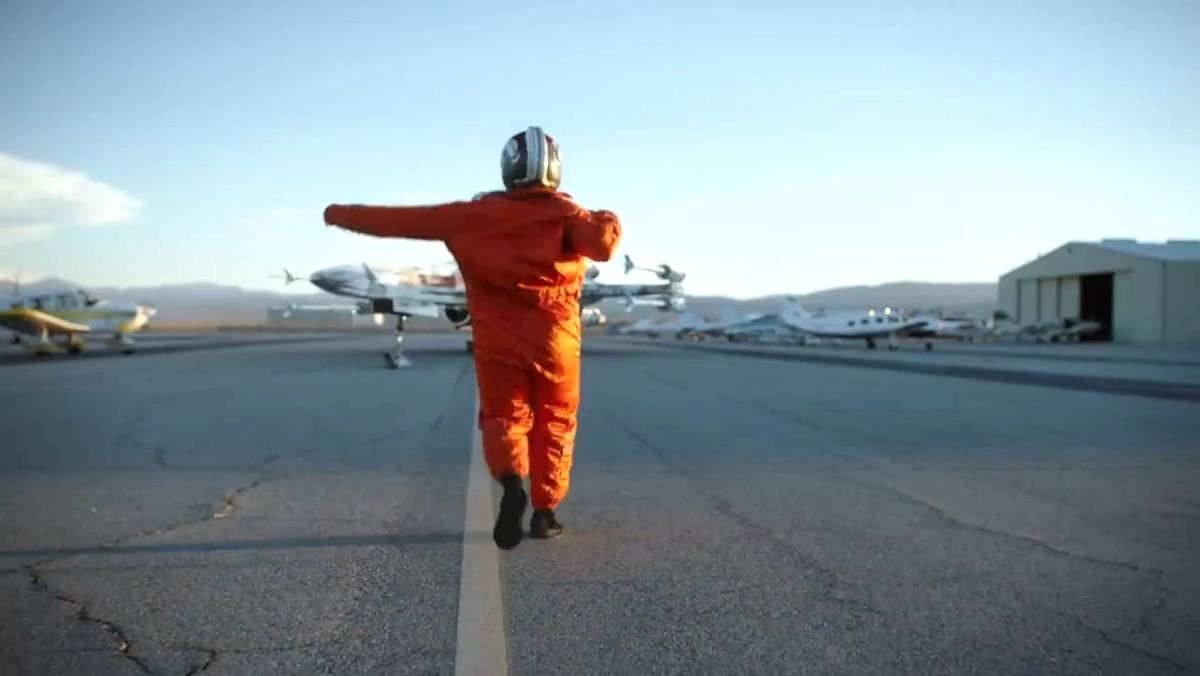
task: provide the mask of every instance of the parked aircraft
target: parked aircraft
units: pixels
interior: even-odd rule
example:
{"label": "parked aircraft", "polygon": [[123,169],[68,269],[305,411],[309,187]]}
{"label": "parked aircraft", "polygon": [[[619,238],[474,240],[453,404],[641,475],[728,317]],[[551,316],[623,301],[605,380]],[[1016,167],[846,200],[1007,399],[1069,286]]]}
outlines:
{"label": "parked aircraft", "polygon": [[661,335],[681,339],[690,336],[693,331],[707,323],[704,317],[696,313],[688,311],[663,321],[646,318],[625,327],[619,332],[623,335],[638,335],[647,337],[656,338]]}
{"label": "parked aircraft", "polygon": [[982,338],[990,334],[991,330],[987,321],[964,315],[923,313],[915,313],[911,318],[923,320],[926,324],[910,331],[909,335],[917,337],[933,338],[956,339],[960,341],[968,341]]}
{"label": "parked aircraft", "polygon": [[[926,319],[904,318],[887,307],[881,314],[872,309],[865,313],[851,312],[841,312],[821,314],[811,314],[792,298],[788,303],[780,317],[783,322],[804,334],[817,337],[834,339],[836,345],[840,339],[863,339],[869,349],[876,349],[878,339],[887,338],[889,351],[898,349],[897,337],[908,334],[926,325]],[[932,349],[932,342],[926,342],[926,349]]]}
{"label": "parked aircraft", "polygon": [[[360,313],[390,314],[396,317],[396,345],[394,350],[385,353],[388,365],[393,367],[408,364],[401,350],[407,318],[413,316],[434,318],[444,317],[458,329],[468,328],[471,320],[467,306],[465,286],[458,270],[443,273],[412,267],[378,271],[364,263],[359,265],[340,265],[321,269],[309,275],[308,281],[319,289],[335,295],[359,299]],[[589,266],[581,295],[581,306],[586,309],[606,299],[618,299],[630,309],[637,304],[653,305],[663,311],[682,310],[685,306],[682,284],[685,274],[666,265],[655,268],[637,268],[630,257],[625,256],[625,270],[646,269],[655,273],[665,284],[610,284],[598,282],[599,268]],[[605,321],[604,315],[598,311],[581,311],[581,318],[585,325],[599,325]],[[285,268],[286,284],[302,279]],[[467,350],[474,348],[472,342],[467,340]]]}
{"label": "parked aircraft", "polygon": [[1032,340],[1039,343],[1046,342],[1066,342],[1083,340],[1104,330],[1104,325],[1099,322],[1072,318],[1062,318],[1025,324],[1016,324],[1004,311],[998,311],[987,325],[986,337],[993,339]]}
{"label": "parked aircraft", "polygon": [[[61,347],[73,354],[81,352],[86,347],[81,335],[107,335],[109,347],[126,354],[135,352],[135,345],[129,335],[142,329],[156,312],[155,308],[129,303],[119,303],[95,298],[83,289],[62,289],[57,291],[13,295],[0,301],[0,325],[13,333],[10,343],[22,345],[38,356],[45,356]],[[57,345],[52,341],[51,336],[64,336],[62,346]]]}

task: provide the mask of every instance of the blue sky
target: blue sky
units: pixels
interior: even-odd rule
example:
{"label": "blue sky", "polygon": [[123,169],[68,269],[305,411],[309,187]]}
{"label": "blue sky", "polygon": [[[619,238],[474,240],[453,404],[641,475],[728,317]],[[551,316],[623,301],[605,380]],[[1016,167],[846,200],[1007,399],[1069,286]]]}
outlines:
{"label": "blue sky", "polygon": [[[392,265],[438,263],[449,259],[441,244],[371,239],[323,227],[320,210],[329,202],[419,203],[464,198],[499,185],[498,157],[508,135],[540,123],[563,144],[564,188],[589,207],[615,210],[626,225],[621,251],[647,263],[668,262],[687,269],[689,292],[747,296],[900,280],[986,281],[1068,239],[1200,237],[1200,5],[1192,2],[888,2],[588,3],[233,2],[105,2],[5,0],[0,12],[0,274],[57,275],[95,286],[204,281],[277,289],[269,275],[358,261]],[[615,262],[603,277],[622,278]]]}

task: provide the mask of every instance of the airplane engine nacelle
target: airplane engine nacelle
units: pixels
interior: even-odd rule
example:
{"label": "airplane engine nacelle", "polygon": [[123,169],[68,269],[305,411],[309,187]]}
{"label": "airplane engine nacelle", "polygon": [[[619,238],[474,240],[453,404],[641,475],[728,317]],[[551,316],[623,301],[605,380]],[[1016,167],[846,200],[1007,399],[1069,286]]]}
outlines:
{"label": "airplane engine nacelle", "polygon": [[599,326],[604,324],[607,322],[607,318],[598,309],[590,308],[586,308],[581,314],[581,323],[585,326]]}
{"label": "airplane engine nacelle", "polygon": [[465,308],[447,306],[444,310],[444,315],[447,320],[457,325],[460,325],[470,320],[469,311]]}
{"label": "airplane engine nacelle", "polygon": [[664,312],[681,312],[685,310],[686,302],[683,297],[672,297],[663,300],[658,306],[659,309]]}

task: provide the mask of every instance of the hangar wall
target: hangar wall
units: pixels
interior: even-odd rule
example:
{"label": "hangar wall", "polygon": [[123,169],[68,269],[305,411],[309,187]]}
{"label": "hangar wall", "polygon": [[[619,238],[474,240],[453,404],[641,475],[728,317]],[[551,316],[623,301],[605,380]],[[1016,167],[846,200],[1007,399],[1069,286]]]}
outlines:
{"label": "hangar wall", "polygon": [[1164,321],[1164,340],[1168,343],[1200,343],[1200,262],[1170,262],[1165,267],[1163,309]]}
{"label": "hangar wall", "polygon": [[[1146,303],[1157,306],[1157,292],[1147,292],[1148,285],[1143,275],[1138,275],[1136,279],[1132,270],[1116,271],[1113,278],[1112,315],[1112,341],[1117,342],[1157,342],[1160,338],[1158,315],[1153,307],[1146,307]],[[1138,287],[1136,283],[1140,281],[1144,297],[1141,307],[1142,312],[1138,312],[1139,304]]]}

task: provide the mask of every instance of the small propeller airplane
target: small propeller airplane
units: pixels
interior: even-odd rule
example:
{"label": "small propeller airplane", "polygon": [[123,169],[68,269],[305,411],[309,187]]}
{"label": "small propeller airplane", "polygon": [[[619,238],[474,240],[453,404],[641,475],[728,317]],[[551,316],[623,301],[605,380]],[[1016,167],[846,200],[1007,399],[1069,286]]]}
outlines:
{"label": "small propeller airplane", "polygon": [[[307,279],[314,287],[334,295],[358,299],[358,313],[363,314],[388,314],[396,317],[394,349],[383,354],[390,369],[410,364],[402,351],[404,331],[408,317],[446,318],[458,330],[467,329],[472,321],[467,307],[465,286],[459,271],[443,272],[415,267],[376,269],[364,263],[327,267],[311,273]],[[638,268],[629,256],[625,256],[625,274],[635,269],[650,271],[665,283],[659,284],[608,284],[595,281],[601,271],[593,265],[588,268],[581,293],[581,319],[586,326],[602,325],[606,319],[598,309],[590,307],[606,299],[616,299],[625,305],[627,313],[636,305],[652,305],[663,311],[682,311],[685,306],[682,283],[687,275],[665,264],[654,268]],[[284,268],[285,285],[301,281],[301,277]],[[467,351],[473,351],[473,341],[467,340]]]}
{"label": "small propeller airplane", "polygon": [[[826,314],[813,314],[807,311],[793,298],[789,298],[786,307],[779,317],[782,323],[808,336],[833,339],[835,347],[841,339],[864,339],[868,349],[876,349],[878,339],[888,339],[888,350],[898,350],[897,337],[921,331],[927,324],[927,319],[904,317],[888,308],[881,313],[871,310],[864,312],[841,312]],[[932,341],[925,344],[927,350],[933,349]]]}
{"label": "small propeller airplane", "polygon": [[[37,356],[46,356],[61,348],[72,354],[81,353],[86,345],[80,335],[107,335],[109,347],[125,354],[132,354],[136,348],[129,335],[142,329],[156,312],[153,307],[130,303],[120,303],[94,298],[84,289],[68,289],[30,294],[22,294],[18,283],[14,283],[14,293],[12,297],[0,299],[0,326],[12,332],[11,344],[21,345]],[[62,346],[53,342],[51,336],[63,336]]]}

